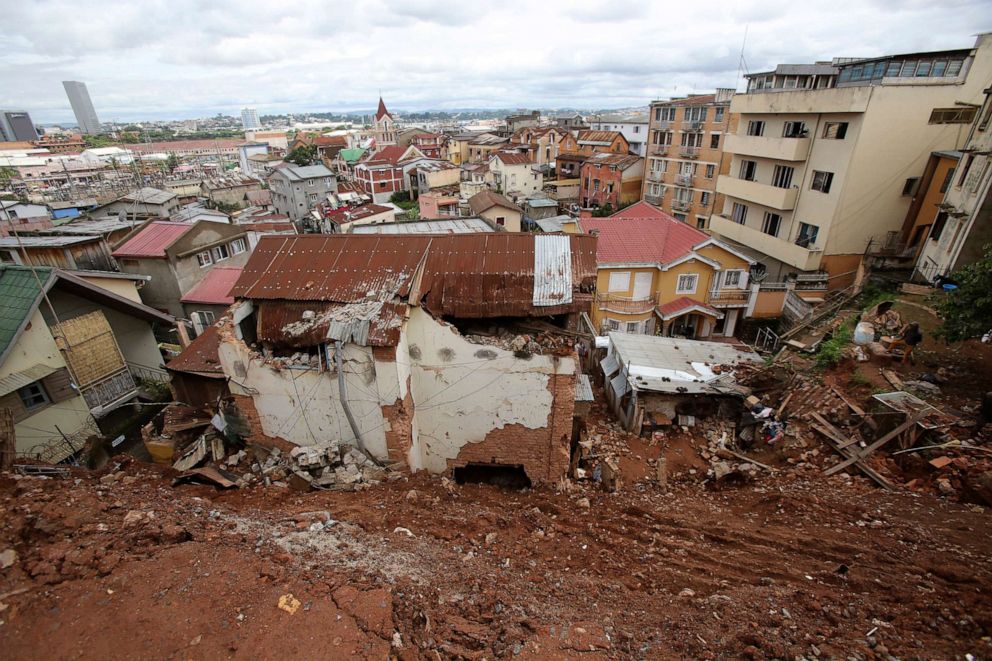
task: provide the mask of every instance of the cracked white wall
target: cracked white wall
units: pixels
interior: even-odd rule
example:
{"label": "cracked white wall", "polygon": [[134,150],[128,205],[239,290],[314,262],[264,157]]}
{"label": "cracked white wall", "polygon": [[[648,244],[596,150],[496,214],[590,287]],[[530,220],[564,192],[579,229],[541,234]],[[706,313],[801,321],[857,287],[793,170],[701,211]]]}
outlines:
{"label": "cracked white wall", "polygon": [[546,428],[554,399],[548,387],[551,373],[573,374],[576,366],[571,358],[560,358],[556,369],[552,356],[533,355],[528,359],[517,358],[512,352],[495,347],[469,342],[452,327],[439,322],[419,308],[412,308],[406,330],[407,352],[398,356],[399,361],[409,356],[414,410],[415,439],[410,459],[410,468],[441,472],[447,470],[447,460],[456,458],[464,444],[483,441],[491,431],[515,424],[533,429]]}
{"label": "cracked white wall", "polygon": [[[220,343],[219,356],[225,373],[232,378],[230,385],[232,393],[252,396],[264,434],[305,446],[328,445],[339,440],[347,444],[355,444],[355,437],[340,401],[338,380],[336,372],[301,369],[273,369],[259,356],[253,354],[243,342],[231,339]],[[374,362],[371,348],[350,344],[345,347],[343,355],[346,393],[356,422],[367,449],[379,459],[387,458],[385,435],[386,422],[382,417],[381,403],[394,403],[399,387],[395,380],[395,371]]]}

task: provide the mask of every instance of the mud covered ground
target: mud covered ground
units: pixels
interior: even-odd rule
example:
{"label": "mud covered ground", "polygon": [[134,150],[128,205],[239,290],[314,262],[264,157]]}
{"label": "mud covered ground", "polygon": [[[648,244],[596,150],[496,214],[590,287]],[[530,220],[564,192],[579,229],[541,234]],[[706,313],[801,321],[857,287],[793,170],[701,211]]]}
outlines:
{"label": "mud covered ground", "polygon": [[978,506],[949,503],[927,494],[881,492],[858,477],[822,477],[816,470],[780,472],[747,485],[712,492],[696,482],[673,484],[667,491],[635,484],[614,495],[594,489],[506,491],[487,485],[457,485],[429,476],[395,480],[358,493],[306,493],[273,487],[221,493],[205,486],[171,487],[167,470],[135,462],[124,465],[111,485],[98,481],[102,474],[79,473],[67,480],[0,477],[0,550],[16,550],[13,565],[0,571],[0,646],[6,659],[57,659],[514,658],[955,658],[992,656],[992,560],[988,513]]}

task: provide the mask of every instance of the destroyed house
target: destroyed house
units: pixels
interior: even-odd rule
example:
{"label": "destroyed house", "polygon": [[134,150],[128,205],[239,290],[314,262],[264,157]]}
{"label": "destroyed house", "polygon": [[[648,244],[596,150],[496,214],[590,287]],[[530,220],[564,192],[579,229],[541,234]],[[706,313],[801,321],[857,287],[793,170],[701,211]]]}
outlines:
{"label": "destroyed house", "polygon": [[479,233],[458,235],[355,235],[263,237],[231,293],[237,301],[220,325],[219,356],[242,421],[228,420],[233,428],[250,428],[249,442],[282,447],[352,445],[380,461],[438,473],[453,472],[456,479],[474,471],[523,471],[531,482],[555,480],[566,474],[569,458],[578,367],[574,344],[579,315],[590,306],[595,279],[595,238],[587,236],[539,236],[515,233]]}

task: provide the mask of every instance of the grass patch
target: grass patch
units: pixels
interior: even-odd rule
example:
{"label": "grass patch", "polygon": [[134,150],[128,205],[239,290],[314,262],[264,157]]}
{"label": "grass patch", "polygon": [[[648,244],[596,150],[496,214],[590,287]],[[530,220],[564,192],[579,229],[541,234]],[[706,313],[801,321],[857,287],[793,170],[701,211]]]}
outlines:
{"label": "grass patch", "polygon": [[839,364],[843,356],[843,351],[852,340],[855,326],[859,316],[853,315],[834,331],[831,338],[822,342],[819,347],[816,356],[817,367],[821,369],[828,369]]}

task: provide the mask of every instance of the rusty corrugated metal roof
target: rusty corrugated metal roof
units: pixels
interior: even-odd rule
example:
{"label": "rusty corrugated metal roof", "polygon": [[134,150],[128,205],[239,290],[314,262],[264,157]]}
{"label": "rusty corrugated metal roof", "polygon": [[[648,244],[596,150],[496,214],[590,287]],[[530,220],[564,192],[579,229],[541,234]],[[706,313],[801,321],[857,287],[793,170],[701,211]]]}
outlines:
{"label": "rusty corrugated metal roof", "polygon": [[394,346],[398,343],[402,322],[406,314],[406,305],[392,302],[352,303],[348,304],[305,301],[263,301],[258,305],[257,332],[259,340],[280,346],[295,347],[309,347],[332,340],[351,341],[367,346]]}
{"label": "rusty corrugated metal roof", "polygon": [[421,304],[434,314],[458,317],[541,316],[586,310],[590,298],[579,294],[593,292],[596,276],[595,237],[583,235],[568,236],[571,269],[572,301],[554,306],[534,305],[535,234],[502,232],[477,234],[400,236],[390,235],[263,236],[231,292],[234,297],[258,300],[313,301],[341,303],[359,303],[371,300],[388,301],[407,298],[422,264],[420,283]]}
{"label": "rusty corrugated metal roof", "polygon": [[218,378],[223,378],[223,370],[218,355],[220,340],[218,329],[214,324],[205,329],[203,333],[193,340],[181,353],[166,364],[166,369],[171,371],[193,373],[204,375],[219,375]]}

